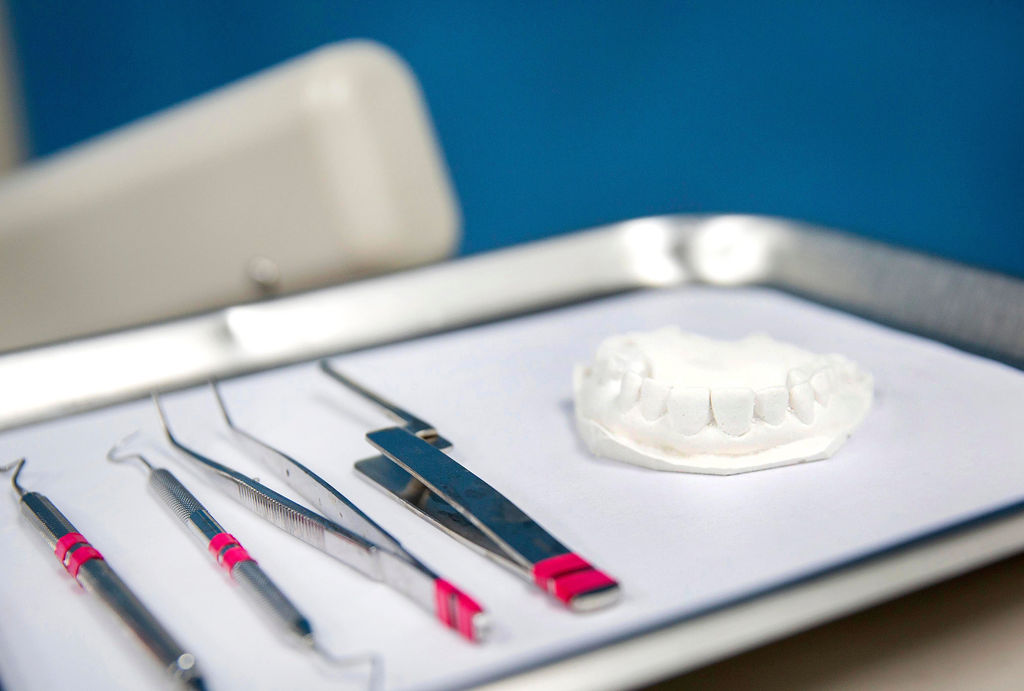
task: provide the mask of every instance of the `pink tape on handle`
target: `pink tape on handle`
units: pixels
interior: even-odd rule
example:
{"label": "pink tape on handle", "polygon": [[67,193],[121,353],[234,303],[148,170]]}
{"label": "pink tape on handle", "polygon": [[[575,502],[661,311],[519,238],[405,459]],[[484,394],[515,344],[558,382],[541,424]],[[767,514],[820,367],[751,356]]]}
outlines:
{"label": "pink tape on handle", "polygon": [[245,561],[255,561],[241,545],[234,536],[225,531],[214,536],[209,543],[208,548],[225,571],[230,574],[237,563]]}
{"label": "pink tape on handle", "polygon": [[70,557],[66,566],[67,571],[77,580],[77,575],[82,565],[87,562],[94,559],[104,560],[102,556],[97,550],[87,543],[70,553]]}
{"label": "pink tape on handle", "polygon": [[[78,532],[70,532],[58,539],[55,545],[55,555],[68,572],[77,580],[77,574],[84,563],[93,559],[103,559],[102,555]],[[71,551],[76,546],[80,547]],[[64,562],[67,556],[67,563]]]}
{"label": "pink tape on handle", "polygon": [[598,570],[589,567],[589,569],[568,574],[554,580],[553,595],[562,602],[568,604],[575,596],[616,585],[616,581]]}
{"label": "pink tape on handle", "polygon": [[254,561],[245,549],[238,544],[228,549],[223,555],[221,559],[221,564],[226,571],[230,573],[237,563],[245,561]]}
{"label": "pink tape on handle", "polygon": [[209,551],[220,560],[220,553],[223,548],[232,545],[239,545],[239,543],[235,537],[228,533],[223,532],[214,536],[210,541],[208,547]]}
{"label": "pink tape on handle", "polygon": [[484,611],[477,602],[447,581],[439,578],[435,580],[435,597],[436,613],[438,617],[445,626],[456,630],[464,637],[472,641],[477,640],[474,625],[474,616]]}
{"label": "pink tape on handle", "polygon": [[451,627],[451,612],[449,606],[449,591],[445,586],[450,585],[442,579],[435,580],[435,612],[441,622],[447,627]]}
{"label": "pink tape on handle", "polygon": [[567,553],[543,560],[535,564],[533,570],[534,579],[538,586],[565,604],[569,604],[573,598],[586,593],[616,585],[616,581],[596,568],[574,553]]}
{"label": "pink tape on handle", "polygon": [[574,553],[566,553],[543,560],[535,564],[533,568],[534,581],[544,590],[548,590],[550,581],[571,572],[583,569],[592,568],[590,564]]}
{"label": "pink tape on handle", "polygon": [[70,548],[76,544],[89,542],[79,532],[70,532],[58,539],[55,546],[55,554],[58,560],[63,564],[65,556]]}

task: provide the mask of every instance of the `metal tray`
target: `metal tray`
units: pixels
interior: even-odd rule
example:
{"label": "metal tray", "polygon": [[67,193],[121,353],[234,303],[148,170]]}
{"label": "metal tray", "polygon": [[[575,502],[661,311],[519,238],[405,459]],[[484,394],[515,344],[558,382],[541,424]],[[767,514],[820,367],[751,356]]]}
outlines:
{"label": "metal tray", "polygon": [[[1024,282],[826,230],[782,220],[747,216],[675,216],[641,219],[405,273],[273,301],[235,307],[189,319],[0,355],[0,430],[146,395],[150,390],[185,387],[213,376],[225,377],[532,312],[630,290],[695,283],[724,286],[765,285],[1020,367],[1024,361]],[[945,578],[1024,548],[1024,517],[1016,507],[918,540],[835,570],[587,652],[492,682],[496,686],[521,684],[587,688],[633,685],[669,675]]]}

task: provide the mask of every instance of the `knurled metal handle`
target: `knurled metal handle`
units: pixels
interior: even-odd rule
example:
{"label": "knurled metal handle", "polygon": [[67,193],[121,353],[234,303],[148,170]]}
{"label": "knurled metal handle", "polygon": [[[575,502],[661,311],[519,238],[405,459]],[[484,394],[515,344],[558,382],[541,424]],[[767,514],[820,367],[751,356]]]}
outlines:
{"label": "knurled metal handle", "polygon": [[225,532],[221,526],[187,488],[168,470],[161,468],[156,468],[149,475],[148,484],[159,499],[186,525],[197,533],[206,543],[216,535]]}
{"label": "knurled metal handle", "polygon": [[191,492],[168,470],[159,467],[150,473],[149,485],[165,505],[185,524],[200,536],[214,558],[266,614],[282,623],[287,629],[301,637],[311,636],[312,631],[310,623],[295,606],[270,579],[235,538],[226,532]]}

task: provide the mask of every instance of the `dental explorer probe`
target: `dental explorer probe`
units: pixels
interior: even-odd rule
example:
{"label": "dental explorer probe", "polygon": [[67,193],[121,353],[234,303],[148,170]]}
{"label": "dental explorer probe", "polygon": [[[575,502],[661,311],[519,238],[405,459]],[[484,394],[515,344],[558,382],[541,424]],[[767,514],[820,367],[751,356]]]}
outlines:
{"label": "dental explorer probe", "polygon": [[233,535],[227,532],[221,525],[172,472],[164,468],[155,468],[142,454],[135,452],[120,453],[127,441],[138,433],[134,432],[108,450],[107,459],[113,463],[136,458],[148,471],[148,486],[164,505],[179,519],[210,553],[214,559],[262,610],[329,663],[340,667],[368,663],[370,667],[370,688],[376,688],[378,657],[371,653],[337,657],[319,645],[309,621],[271,580]]}
{"label": "dental explorer probe", "polygon": [[165,672],[188,687],[199,690],[206,689],[193,656],[182,648],[112,569],[100,554],[55,506],[48,498],[34,491],[27,491],[19,485],[18,478],[26,461],[22,460],[0,467],[0,473],[15,469],[11,484],[19,499],[23,514],[31,521],[54,550],[57,559],[68,572],[84,589],[100,598],[142,642],[164,668]]}

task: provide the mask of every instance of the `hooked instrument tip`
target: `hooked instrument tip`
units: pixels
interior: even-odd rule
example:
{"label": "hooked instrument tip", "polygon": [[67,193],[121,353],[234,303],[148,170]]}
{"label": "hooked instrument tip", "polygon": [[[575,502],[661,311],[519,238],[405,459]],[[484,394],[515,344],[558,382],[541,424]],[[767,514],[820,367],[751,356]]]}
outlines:
{"label": "hooked instrument tip", "polygon": [[18,483],[18,477],[22,469],[26,462],[26,458],[22,458],[2,466],[0,466],[0,472],[9,472],[13,467],[14,471],[11,481],[12,486],[19,497],[23,497],[26,492]]}
{"label": "hooked instrument tip", "polygon": [[373,691],[382,688],[383,678],[383,661],[380,655],[372,652],[341,655],[337,655],[324,648],[317,640],[312,639],[312,650],[318,657],[331,666],[339,669],[357,666],[364,664],[368,665],[369,670],[367,688]]}
{"label": "hooked instrument tip", "polygon": [[135,459],[140,461],[148,469],[152,471],[153,469],[152,465],[139,452],[132,452],[119,455],[119,452],[123,450],[126,444],[131,440],[139,436],[142,430],[136,430],[124,437],[110,448],[106,455],[107,460],[111,462],[119,462],[130,459]]}

